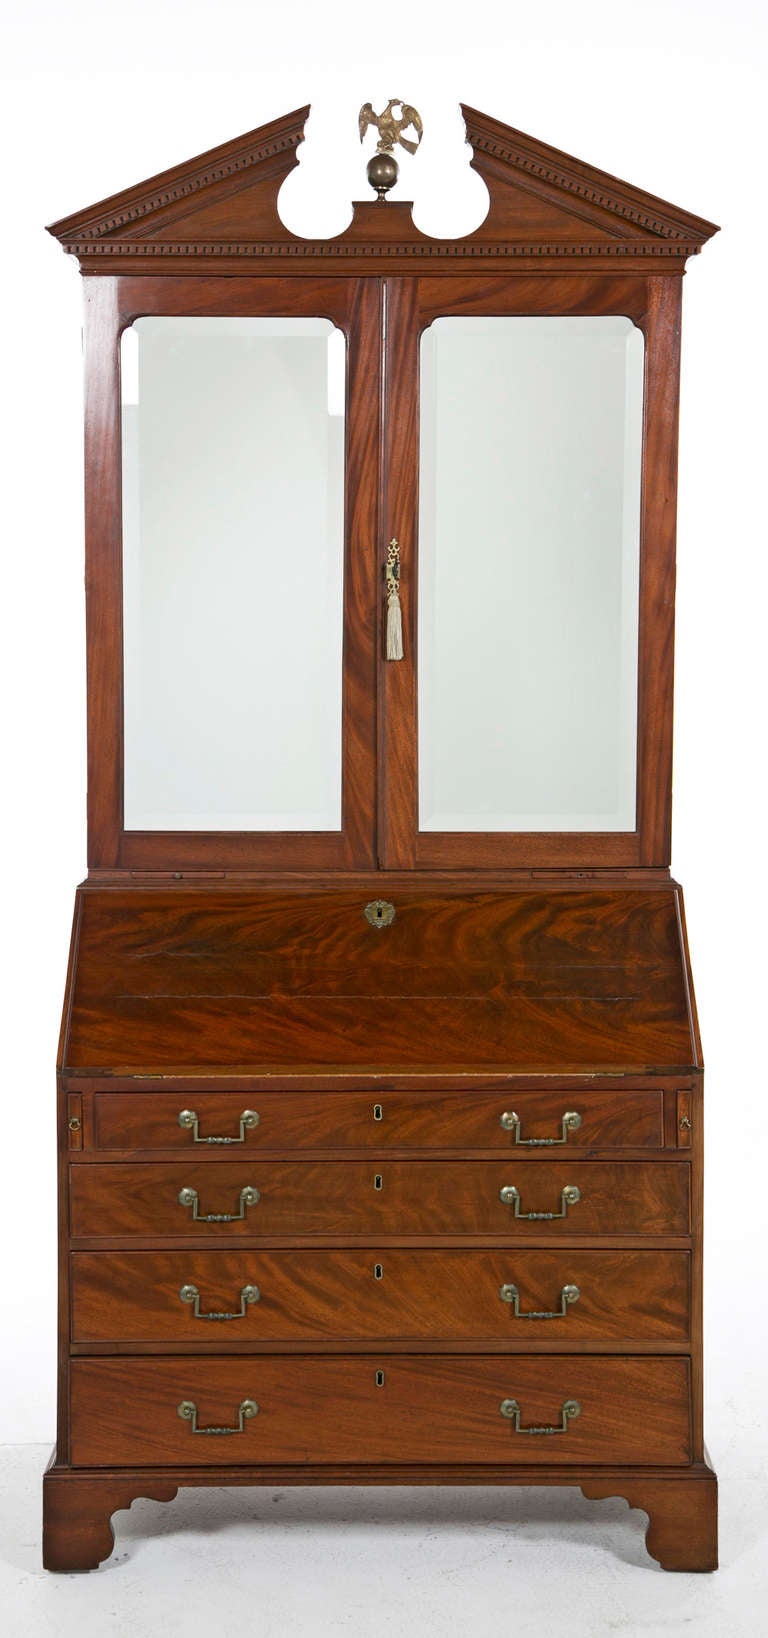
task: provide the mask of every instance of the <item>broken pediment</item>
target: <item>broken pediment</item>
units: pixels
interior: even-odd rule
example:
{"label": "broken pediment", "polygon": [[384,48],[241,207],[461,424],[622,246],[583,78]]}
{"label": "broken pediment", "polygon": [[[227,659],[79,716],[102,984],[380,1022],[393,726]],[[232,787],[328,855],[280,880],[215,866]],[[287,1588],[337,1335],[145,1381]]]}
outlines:
{"label": "broken pediment", "polygon": [[718,229],[709,223],[462,104],[473,166],[487,185],[490,201],[487,217],[475,231],[459,239],[443,240],[424,235],[413,223],[410,204],[372,201],[357,203],[349,228],[333,239],[308,241],[291,232],[280,219],[276,200],[283,182],[295,165],[310,108],[304,107],[54,224],[48,229],[88,272],[158,272],[210,263],[228,272],[280,271],[288,260],[311,268],[341,261],[345,271],[413,271],[415,263],[447,260],[467,266],[481,259],[516,266],[609,263],[625,269],[680,266]]}

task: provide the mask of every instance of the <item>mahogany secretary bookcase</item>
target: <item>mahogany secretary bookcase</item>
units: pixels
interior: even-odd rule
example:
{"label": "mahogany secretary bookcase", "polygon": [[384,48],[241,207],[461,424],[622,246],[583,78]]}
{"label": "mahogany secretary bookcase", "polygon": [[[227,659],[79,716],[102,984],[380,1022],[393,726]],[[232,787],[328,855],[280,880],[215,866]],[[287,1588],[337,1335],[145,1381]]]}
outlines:
{"label": "mahogany secretary bookcase", "polygon": [[51,230],[82,267],[85,289],[89,875],[77,892],[58,1070],[61,1248],[58,1448],[44,1479],[45,1563],[52,1570],[90,1569],[112,1551],[111,1515],[140,1495],[170,1501],[179,1486],[237,1484],[574,1484],[590,1499],[620,1495],[649,1515],[648,1550],[668,1570],[716,1567],[716,1486],[702,1432],[702,1064],[680,890],[670,877],[676,451],[682,273],[715,227],[466,107],[466,137],[491,201],[481,228],[445,243],[419,232],[407,204],[371,198],[336,239],[303,242],[280,222],[276,198],[304,135],[304,108],[56,224]]}

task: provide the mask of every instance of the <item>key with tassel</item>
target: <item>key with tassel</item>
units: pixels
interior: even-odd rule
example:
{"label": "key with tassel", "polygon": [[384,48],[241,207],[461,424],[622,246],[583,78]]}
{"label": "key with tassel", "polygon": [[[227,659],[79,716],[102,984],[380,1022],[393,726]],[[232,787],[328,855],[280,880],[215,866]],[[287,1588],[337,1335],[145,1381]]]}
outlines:
{"label": "key with tassel", "polygon": [[400,558],[398,542],[394,537],[388,545],[385,571],[387,614],[386,621],[386,660],[401,660],[403,656],[402,613],[399,591],[400,585]]}

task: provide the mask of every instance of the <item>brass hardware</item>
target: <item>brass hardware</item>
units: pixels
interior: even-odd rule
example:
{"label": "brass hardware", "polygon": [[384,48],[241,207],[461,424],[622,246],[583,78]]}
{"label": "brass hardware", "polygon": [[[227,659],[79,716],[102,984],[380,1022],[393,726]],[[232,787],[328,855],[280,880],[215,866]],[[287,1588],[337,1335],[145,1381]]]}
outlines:
{"label": "brass hardware", "polygon": [[377,1280],[381,1280],[383,1277],[383,1265],[380,1263],[376,1263],[374,1266],[374,1278]]}
{"label": "brass hardware", "polygon": [[79,1131],[81,1127],[81,1122],[80,1118],[76,1116],[71,1116],[68,1122],[68,1127],[71,1132]]}
{"label": "brass hardware", "polygon": [[576,1203],[581,1199],[580,1191],[577,1186],[569,1185],[564,1186],[560,1193],[561,1203],[561,1209],[557,1212],[529,1212],[525,1213],[520,1210],[520,1194],[516,1186],[510,1185],[501,1188],[499,1195],[501,1202],[514,1207],[514,1217],[521,1219],[545,1221],[566,1217],[568,1206]]}
{"label": "brass hardware", "polygon": [[[363,105],[359,113],[359,130],[361,144],[371,124],[377,130],[379,138],[376,152],[368,163],[367,174],[369,182],[376,192],[379,202],[383,201],[386,194],[398,180],[399,168],[391,150],[398,142],[411,154],[416,152],[423,133],[423,126],[418,110],[399,99],[389,99],[387,106],[380,115],[375,113],[370,102]],[[415,140],[406,137],[401,133],[410,128],[415,132]],[[402,112],[397,117],[392,110],[399,107]]]}
{"label": "brass hardware", "polygon": [[200,1427],[197,1422],[198,1412],[196,1403],[192,1401],[182,1401],[177,1407],[177,1413],[180,1418],[191,1423],[192,1434],[211,1435],[227,1435],[243,1433],[245,1421],[258,1415],[259,1407],[253,1399],[246,1399],[241,1402],[238,1412],[238,1422],[236,1426],[210,1426]]}
{"label": "brass hardware", "polygon": [[399,593],[401,574],[401,570],[399,544],[396,537],[392,537],[388,547],[384,570],[386,585],[387,595],[392,596]]}
{"label": "brass hardware", "polygon": [[690,1116],[684,1114],[679,1121],[679,1128],[683,1131],[692,1129],[692,1121]]}
{"label": "brass hardware", "polygon": [[385,1371],[379,1368],[375,1373],[375,1383],[377,1387],[381,1387],[385,1385]]}
{"label": "brass hardware", "polygon": [[580,1296],[580,1288],[574,1284],[567,1284],[562,1287],[560,1295],[560,1309],[553,1311],[521,1311],[519,1305],[519,1290],[514,1284],[503,1284],[499,1289],[499,1295],[502,1301],[512,1305],[515,1318],[538,1320],[550,1320],[565,1317],[568,1306],[578,1301]]}
{"label": "brass hardware", "polygon": [[192,1208],[192,1219],[196,1221],[216,1223],[237,1221],[245,1219],[247,1207],[257,1204],[260,1198],[259,1190],[252,1186],[245,1186],[240,1192],[240,1210],[235,1213],[225,1213],[203,1214],[199,1212],[199,1199],[197,1190],[190,1187],[183,1187],[178,1194],[178,1203],[186,1208]]}
{"label": "brass hardware", "polygon": [[367,166],[367,177],[370,184],[376,193],[378,202],[383,202],[386,194],[396,183],[399,173],[399,165],[392,154],[376,152],[370,159]]}
{"label": "brass hardware", "polygon": [[390,926],[396,916],[395,908],[390,902],[378,899],[368,903],[365,907],[364,912],[365,918],[371,926],[379,929]]}
{"label": "brass hardware", "polygon": [[383,1108],[381,1104],[376,1103],[373,1107],[373,1117],[375,1121],[380,1122],[383,1118]]}
{"label": "brass hardware", "polygon": [[380,1192],[383,1188],[383,1178],[382,1174],[374,1174],[374,1189]]}
{"label": "brass hardware", "polygon": [[384,568],[386,600],[385,653],[386,661],[400,661],[404,658],[402,609],[400,594],[401,570],[399,544],[394,536],[388,546]]}
{"label": "brass hardware", "polygon": [[582,1117],[577,1111],[566,1111],[561,1118],[561,1136],[557,1138],[540,1138],[523,1140],[520,1135],[521,1118],[514,1111],[503,1113],[500,1117],[500,1123],[505,1130],[513,1132],[515,1145],[532,1147],[561,1145],[567,1142],[569,1131],[578,1131],[582,1124]]}
{"label": "brass hardware", "polygon": [[[359,114],[359,129],[361,143],[368,129],[372,125],[376,128],[379,138],[376,150],[381,153],[390,152],[398,142],[411,153],[415,153],[419,145],[423,132],[422,121],[416,109],[397,98],[390,100],[381,115],[375,113],[370,102],[363,105]],[[412,126],[416,133],[416,140],[405,138],[401,133]],[[401,115],[396,117],[392,111],[398,106],[401,110]]]}
{"label": "brass hardware", "polygon": [[204,1320],[219,1321],[229,1321],[245,1317],[246,1307],[259,1301],[261,1293],[258,1287],[254,1285],[246,1285],[241,1288],[240,1295],[240,1309],[236,1311],[212,1311],[200,1312],[200,1294],[198,1288],[193,1284],[184,1284],[179,1292],[180,1299],[184,1304],[194,1304],[193,1313],[195,1318]]}
{"label": "brass hardware", "polygon": [[178,1116],[178,1123],[180,1127],[191,1130],[193,1135],[193,1142],[208,1145],[232,1145],[246,1142],[246,1130],[255,1128],[259,1123],[260,1117],[257,1111],[246,1109],[241,1113],[239,1125],[239,1136],[218,1136],[200,1137],[199,1132],[199,1118],[195,1110],[183,1109]]}
{"label": "brass hardware", "polygon": [[519,1434],[534,1435],[550,1435],[563,1433],[567,1431],[569,1421],[579,1416],[581,1411],[580,1403],[574,1399],[568,1399],[562,1404],[561,1421],[560,1425],[534,1425],[523,1427],[520,1422],[521,1412],[518,1402],[513,1399],[504,1399],[499,1406],[501,1415],[514,1422],[514,1432]]}

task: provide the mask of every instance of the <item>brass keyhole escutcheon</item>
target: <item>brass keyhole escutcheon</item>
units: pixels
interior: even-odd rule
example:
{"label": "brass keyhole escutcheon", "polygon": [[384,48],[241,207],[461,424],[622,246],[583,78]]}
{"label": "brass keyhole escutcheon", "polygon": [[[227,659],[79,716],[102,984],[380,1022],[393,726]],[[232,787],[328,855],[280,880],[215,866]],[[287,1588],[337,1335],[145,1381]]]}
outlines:
{"label": "brass keyhole escutcheon", "polygon": [[373,1116],[374,1120],[379,1122],[383,1120],[383,1106],[377,1102],[373,1107]]}
{"label": "brass keyhole escutcheon", "polygon": [[383,1178],[382,1174],[374,1174],[374,1189],[380,1192],[383,1188]]}
{"label": "brass keyhole escutcheon", "polygon": [[375,1384],[377,1387],[381,1387],[385,1385],[385,1371],[379,1368],[375,1373]]}
{"label": "brass keyhole escutcheon", "polygon": [[380,1281],[383,1277],[383,1265],[377,1262],[374,1266],[374,1278]]}
{"label": "brass keyhole escutcheon", "polygon": [[379,929],[390,926],[395,917],[395,908],[393,904],[381,899],[368,902],[364,909],[365,918],[372,927]]}

